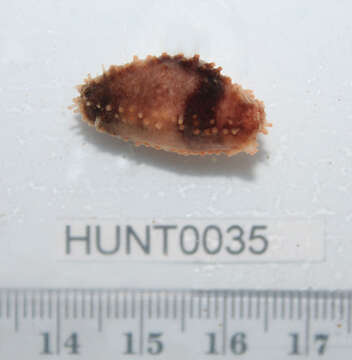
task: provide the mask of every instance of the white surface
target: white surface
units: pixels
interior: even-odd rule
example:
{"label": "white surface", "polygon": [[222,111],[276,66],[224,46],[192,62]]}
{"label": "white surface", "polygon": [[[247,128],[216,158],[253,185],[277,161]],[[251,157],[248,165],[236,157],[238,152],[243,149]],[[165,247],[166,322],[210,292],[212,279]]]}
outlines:
{"label": "white surface", "polygon": [[[351,201],[352,173],[351,165],[352,155],[352,45],[351,3],[347,1],[206,1],[200,2],[174,1],[25,1],[14,0],[0,5],[0,97],[1,128],[0,135],[0,286],[137,286],[208,287],[315,287],[342,288],[351,287],[352,217]],[[67,108],[76,93],[74,88],[89,72],[95,75],[101,71],[101,66],[130,61],[133,55],[159,54],[163,51],[195,53],[222,66],[225,73],[247,88],[253,89],[257,97],[265,101],[268,119],[274,124],[269,136],[260,138],[260,152],[254,157],[240,155],[233,158],[187,158],[125,144],[96,132],[79,121]],[[189,266],[154,264],[86,263],[65,264],[56,262],[55,225],[58,217],[175,218],[229,218],[326,217],[327,261],[323,264],[280,264]]]}

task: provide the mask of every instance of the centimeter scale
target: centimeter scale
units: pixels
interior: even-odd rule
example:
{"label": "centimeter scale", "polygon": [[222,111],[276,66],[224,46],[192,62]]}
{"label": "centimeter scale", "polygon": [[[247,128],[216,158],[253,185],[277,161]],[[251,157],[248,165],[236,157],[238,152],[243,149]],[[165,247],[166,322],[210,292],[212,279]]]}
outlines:
{"label": "centimeter scale", "polygon": [[235,358],[252,359],[292,359],[302,357],[313,359],[352,359],[352,291],[274,290],[180,290],[160,289],[156,290],[138,289],[1,289],[0,294],[0,359],[35,359],[40,358],[81,359],[139,359],[143,358],[176,359],[231,359]]}

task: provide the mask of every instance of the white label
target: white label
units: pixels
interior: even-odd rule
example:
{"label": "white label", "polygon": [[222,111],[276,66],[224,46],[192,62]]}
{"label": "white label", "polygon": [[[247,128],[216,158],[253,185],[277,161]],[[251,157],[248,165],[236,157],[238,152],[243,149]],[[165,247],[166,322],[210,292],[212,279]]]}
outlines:
{"label": "white label", "polygon": [[154,221],[132,219],[128,221],[112,220],[85,220],[70,219],[59,221],[57,235],[58,257],[62,260],[87,260],[117,260],[181,262],[223,263],[266,262],[315,262],[324,261],[325,255],[324,224],[322,220],[283,220],[261,219],[240,220],[222,219],[186,219]]}

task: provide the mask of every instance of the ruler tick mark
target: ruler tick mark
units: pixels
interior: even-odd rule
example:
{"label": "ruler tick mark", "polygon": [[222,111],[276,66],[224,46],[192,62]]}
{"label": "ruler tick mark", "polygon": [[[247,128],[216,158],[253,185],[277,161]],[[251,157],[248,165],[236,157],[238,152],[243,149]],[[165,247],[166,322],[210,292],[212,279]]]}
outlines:
{"label": "ruler tick mark", "polygon": [[10,316],[10,292],[8,291],[6,291],[6,318],[9,318]]}
{"label": "ruler tick mark", "polygon": [[298,319],[301,320],[302,318],[302,296],[301,291],[298,291],[297,293],[298,309]]}
{"label": "ruler tick mark", "polygon": [[181,331],[184,332],[185,330],[185,296],[184,292],[182,292],[181,303]]}
{"label": "ruler tick mark", "polygon": [[68,319],[69,317],[69,301],[67,292],[67,288],[64,293],[64,309],[65,319]]}
{"label": "ruler tick mark", "polygon": [[31,293],[31,317],[34,318],[36,317],[36,293],[34,289]]}
{"label": "ruler tick mark", "polygon": [[343,293],[340,293],[339,296],[339,313],[340,317],[339,317],[341,321],[344,317],[344,309],[345,311],[344,304],[344,297]]}
{"label": "ruler tick mark", "polygon": [[165,292],[167,293],[164,293],[164,318],[168,319],[169,317],[169,304],[170,306],[169,292]]}
{"label": "ruler tick mark", "polygon": [[98,294],[98,331],[101,332],[102,332],[102,326],[103,328],[102,321],[103,323],[102,312],[102,295],[100,291]]}
{"label": "ruler tick mark", "polygon": [[23,317],[26,318],[27,318],[27,311],[28,307],[27,300],[27,293],[25,290],[23,293]]}
{"label": "ruler tick mark", "polygon": [[92,319],[94,316],[94,290],[91,290],[90,293],[90,318]]}
{"label": "ruler tick mark", "polygon": [[114,296],[114,312],[115,318],[118,318],[119,316],[119,292],[117,291],[115,291]]}
{"label": "ruler tick mark", "polygon": [[257,292],[255,297],[256,299],[256,319],[259,319],[261,315],[261,299],[260,292]]}
{"label": "ruler tick mark", "polygon": [[317,291],[314,295],[314,318],[316,321],[319,317],[319,294]]}
{"label": "ruler tick mark", "polygon": [[192,320],[193,316],[193,309],[194,299],[194,295],[193,290],[190,295],[190,302],[189,306],[190,310],[189,312],[189,316]]}
{"label": "ruler tick mark", "polygon": [[44,315],[44,305],[43,292],[41,289],[39,296],[39,313],[40,319],[42,319]]}
{"label": "ruler tick mark", "polygon": [[347,304],[347,329],[348,333],[351,333],[351,315],[352,297],[352,293],[350,292],[348,293]]}
{"label": "ruler tick mark", "polygon": [[326,292],[323,292],[323,318],[325,321],[327,318],[327,296]]}
{"label": "ruler tick mark", "polygon": [[286,293],[283,291],[281,294],[280,298],[281,300],[281,312],[280,317],[281,319],[285,319],[286,313]]}
{"label": "ruler tick mark", "polygon": [[15,330],[17,333],[19,329],[19,325],[18,308],[18,291],[15,291]]}
{"label": "ruler tick mark", "polygon": [[77,317],[77,290],[75,289],[73,293],[73,318],[76,319]]}
{"label": "ruler tick mark", "polygon": [[48,316],[50,320],[52,317],[52,290],[49,290],[48,293]]}
{"label": "ruler tick mark", "polygon": [[244,315],[244,304],[243,293],[244,292],[240,291],[239,296],[240,306],[239,304],[240,312],[240,319],[243,319]]}
{"label": "ruler tick mark", "polygon": [[151,319],[153,315],[153,300],[152,296],[153,296],[151,292],[149,290],[148,292],[148,298],[147,302],[148,308],[148,318]]}
{"label": "ruler tick mark", "polygon": [[55,297],[56,303],[56,354],[60,355],[60,351],[61,333],[61,316],[60,311],[61,313],[60,304],[60,294],[61,293],[57,292]]}
{"label": "ruler tick mark", "polygon": [[126,319],[128,314],[127,303],[127,295],[125,290],[122,294],[123,298],[123,318]]}
{"label": "ruler tick mark", "polygon": [[151,292],[148,292],[148,301],[147,299],[148,303],[147,301],[148,309],[148,317],[149,319],[152,318],[152,313],[153,315],[152,308],[152,296]]}
{"label": "ruler tick mark", "polygon": [[81,316],[84,320],[86,316],[86,293],[83,289],[81,296]]}
{"label": "ruler tick mark", "polygon": [[139,351],[140,355],[143,355],[144,339],[144,299],[143,292],[141,292],[140,299],[140,322],[139,327],[140,331],[139,338]]}
{"label": "ruler tick mark", "polygon": [[294,311],[294,298],[293,293],[291,290],[289,293],[289,319],[291,320],[293,319]]}
{"label": "ruler tick mark", "polygon": [[134,319],[135,318],[136,310],[136,298],[135,294],[136,295],[134,291],[132,293],[131,313],[131,317]]}
{"label": "ruler tick mark", "polygon": [[236,318],[236,306],[237,294],[234,292],[232,292],[231,297],[231,303],[232,311],[231,309],[232,313],[232,318]]}
{"label": "ruler tick mark", "polygon": [[308,357],[309,353],[310,345],[310,292],[308,289],[306,296],[306,313],[305,332],[305,353]]}
{"label": "ruler tick mark", "polygon": [[218,318],[219,316],[219,297],[217,291],[214,295],[215,309],[215,318]]}
{"label": "ruler tick mark", "polygon": [[222,342],[223,340],[222,347],[222,354],[225,355],[226,355],[227,343],[227,298],[226,294],[224,294],[223,299],[223,313],[222,332]]}
{"label": "ruler tick mark", "polygon": [[268,321],[269,313],[268,315],[269,310],[268,301],[268,294],[269,293],[265,292],[265,296],[264,309],[264,331],[267,332],[268,332]]}
{"label": "ruler tick mark", "polygon": [[161,315],[161,305],[160,292],[157,292],[156,297],[156,318],[159,319]]}
{"label": "ruler tick mark", "polygon": [[206,315],[207,319],[209,319],[211,315],[211,308],[210,295],[209,291],[207,291],[206,296]]}
{"label": "ruler tick mark", "polygon": [[199,293],[198,296],[198,319],[201,319],[202,317],[202,298],[203,294],[201,293]]}
{"label": "ruler tick mark", "polygon": [[106,315],[107,319],[110,319],[111,313],[111,291],[108,291],[107,294],[107,298]]}
{"label": "ruler tick mark", "polygon": [[336,316],[336,307],[335,296],[335,292],[333,292],[332,291],[330,300],[331,302],[331,312],[330,316],[331,314],[331,319],[335,320]]}
{"label": "ruler tick mark", "polygon": [[248,319],[251,319],[252,317],[252,294],[253,293],[249,292],[248,297],[248,314],[247,312]]}
{"label": "ruler tick mark", "polygon": [[272,311],[273,319],[275,320],[277,317],[277,294],[275,291],[273,294],[272,300],[273,299],[272,307]]}
{"label": "ruler tick mark", "polygon": [[177,300],[177,294],[176,291],[173,295],[173,318],[176,319],[178,314],[177,315],[178,311],[177,313],[178,306],[176,305],[178,305]]}

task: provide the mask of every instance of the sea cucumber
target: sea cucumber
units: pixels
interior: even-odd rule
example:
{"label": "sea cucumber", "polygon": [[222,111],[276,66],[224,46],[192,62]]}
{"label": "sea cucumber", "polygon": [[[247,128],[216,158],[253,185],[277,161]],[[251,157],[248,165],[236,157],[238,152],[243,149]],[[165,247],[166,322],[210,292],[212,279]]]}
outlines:
{"label": "sea cucumber", "polygon": [[143,145],[184,155],[226,154],[233,155],[243,151],[250,154],[255,154],[257,150],[256,136],[259,132],[267,134],[266,127],[271,126],[266,120],[263,102],[256,99],[251,90],[244,90],[239,84],[233,84],[230,78],[221,74],[221,67],[216,68],[214,63],[201,62],[199,54],[187,59],[181,54],[173,56],[164,53],[160,57],[148,56],[144,61],[134,57],[133,62],[120,66],[112,66],[100,76],[92,79],[89,74],[83,85],[77,87],[80,95],[74,99],[75,109],[81,113],[84,121],[93,126],[99,131],[131,141],[136,145]]}

